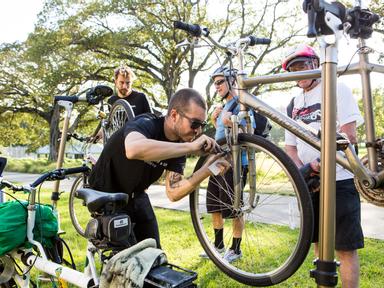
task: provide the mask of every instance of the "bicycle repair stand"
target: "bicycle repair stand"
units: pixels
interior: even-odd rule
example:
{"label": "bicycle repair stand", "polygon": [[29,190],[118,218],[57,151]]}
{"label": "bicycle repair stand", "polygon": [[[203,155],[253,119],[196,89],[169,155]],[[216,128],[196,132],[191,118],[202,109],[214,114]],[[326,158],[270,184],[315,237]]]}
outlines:
{"label": "bicycle repair stand", "polygon": [[[318,287],[332,287],[336,286],[338,278],[336,269],[337,264],[334,258],[335,236],[335,213],[336,189],[335,185],[336,177],[336,143],[335,139],[336,131],[336,105],[337,81],[337,46],[340,35],[341,18],[340,11],[333,11],[333,5],[325,2],[321,1],[304,1],[303,7],[308,16],[308,31],[307,36],[311,38],[321,36],[320,41],[321,50],[322,82],[321,129],[322,133],[321,140],[320,198],[319,217],[319,258],[314,261],[316,269],[310,271],[310,276],[315,279]],[[326,38],[326,35],[333,35],[334,37]]]}
{"label": "bicycle repair stand", "polygon": [[[319,36],[321,49],[322,80],[322,100],[321,113],[322,117],[321,126],[322,135],[321,140],[321,166],[320,173],[321,177],[320,192],[319,258],[315,260],[316,269],[310,271],[310,276],[314,278],[319,287],[332,287],[336,286],[338,276],[336,271],[337,263],[334,259],[335,239],[335,217],[336,189],[335,185],[336,179],[336,151],[340,150],[337,144],[336,137],[336,109],[337,99],[333,96],[337,95],[337,70],[338,42],[342,35],[343,29],[343,25],[350,25],[346,29],[351,38],[359,38],[360,42],[363,41],[371,36],[373,23],[378,20],[378,16],[366,10],[360,9],[361,1],[357,1],[358,5],[347,12],[343,5],[337,2],[329,3],[322,0],[304,0],[303,5],[304,10],[308,15],[308,31],[307,36],[311,38]],[[349,16],[348,22],[341,22]]]}
{"label": "bicycle repair stand", "polygon": [[[63,126],[62,131],[60,138],[60,143],[58,152],[58,156],[56,164],[56,169],[61,169],[63,165],[67,135],[70,120],[73,109],[73,103],[69,101],[60,100],[56,102],[59,106],[65,107],[65,113]],[[60,198],[60,194],[59,190],[60,184],[60,180],[55,180],[53,190],[51,195],[52,205],[57,214],[58,213],[57,208],[57,202]],[[61,230],[59,216],[58,219],[59,234],[65,233]]]}

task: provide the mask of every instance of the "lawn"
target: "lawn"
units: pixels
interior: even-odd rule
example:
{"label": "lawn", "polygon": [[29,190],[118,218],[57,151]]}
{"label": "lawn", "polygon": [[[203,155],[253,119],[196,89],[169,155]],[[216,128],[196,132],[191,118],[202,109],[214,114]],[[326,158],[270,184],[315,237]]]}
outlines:
{"label": "lawn", "polygon": [[[155,210],[159,223],[162,247],[167,255],[169,262],[194,271],[198,273],[198,278],[196,283],[200,287],[218,287],[223,288],[248,287],[232,280],[214,266],[211,261],[202,259],[198,256],[202,249],[193,230],[189,213],[185,212],[156,208]],[[366,239],[366,247],[359,251],[361,262],[361,280],[360,287],[384,287],[384,272],[382,268],[384,265],[384,242],[372,239]],[[80,267],[84,264],[84,259],[86,242],[81,236],[77,235],[74,229],[71,225],[68,209],[68,193],[64,193],[59,204],[59,208],[61,219],[61,227],[66,233],[62,235],[70,247],[74,256],[76,264]],[[273,287],[316,287],[314,280],[309,277],[309,271],[315,267],[311,264],[314,258],[312,250],[299,270],[288,280]],[[49,203],[50,192],[44,191],[42,194],[42,202]]]}
{"label": "lawn", "polygon": [[[237,287],[248,287],[232,280],[214,266],[211,261],[202,259],[198,256],[202,251],[202,249],[193,230],[191,219],[189,213],[171,210],[156,208],[155,211],[157,215],[160,230],[162,247],[167,255],[169,262],[194,271],[198,273],[198,279],[196,282],[199,287],[218,287],[222,288]],[[382,268],[384,265],[384,241],[365,238],[365,249],[359,250],[361,269],[361,276],[360,287],[384,287],[384,272]],[[68,193],[63,193],[59,205],[59,210],[61,217],[61,227],[66,233],[62,235],[71,248],[77,266],[82,267],[84,260],[86,242],[81,236],[77,235],[70,221],[68,209]],[[309,277],[309,271],[314,268],[312,262],[314,258],[312,250],[303,265],[291,278],[275,287],[316,287],[314,280]],[[39,165],[32,165],[32,161],[25,161],[14,165],[16,166],[21,165],[20,171],[22,171],[28,168],[37,174],[41,170],[49,170],[47,163],[42,161]],[[190,158],[188,162],[186,175],[190,175],[198,158]],[[44,190],[41,197],[42,203],[50,203],[50,191]],[[27,197],[17,193],[18,197]],[[73,166],[79,165],[74,160]],[[340,282],[337,287],[341,287]]]}

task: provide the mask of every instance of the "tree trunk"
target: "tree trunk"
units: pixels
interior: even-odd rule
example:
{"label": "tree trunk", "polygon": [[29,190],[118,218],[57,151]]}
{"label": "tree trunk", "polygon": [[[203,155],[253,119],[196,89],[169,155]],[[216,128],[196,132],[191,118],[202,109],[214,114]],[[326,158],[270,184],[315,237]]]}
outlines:
{"label": "tree trunk", "polygon": [[60,118],[60,114],[58,105],[55,105],[55,107],[52,112],[51,116],[50,127],[50,134],[49,155],[49,160],[54,161],[56,161],[58,156],[59,141],[58,141],[60,134],[59,126]]}

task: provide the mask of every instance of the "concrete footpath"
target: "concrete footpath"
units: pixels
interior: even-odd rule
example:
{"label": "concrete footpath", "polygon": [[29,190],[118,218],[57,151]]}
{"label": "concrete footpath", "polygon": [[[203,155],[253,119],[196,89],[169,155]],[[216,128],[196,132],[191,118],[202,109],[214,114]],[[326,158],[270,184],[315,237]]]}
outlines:
{"label": "concrete footpath", "polygon": [[[362,225],[365,237],[384,240],[384,208],[367,203],[361,203],[361,209]],[[153,206],[178,210],[189,211],[189,196],[177,202],[173,202],[169,201],[165,193],[165,187],[160,185],[153,185],[148,189],[148,193]],[[11,172],[4,172],[3,177],[9,181],[16,181],[25,184],[32,183],[39,176],[35,174],[27,174]],[[62,191],[69,192],[73,181],[73,178],[61,181],[60,190]],[[52,187],[53,182],[46,182],[43,187]]]}

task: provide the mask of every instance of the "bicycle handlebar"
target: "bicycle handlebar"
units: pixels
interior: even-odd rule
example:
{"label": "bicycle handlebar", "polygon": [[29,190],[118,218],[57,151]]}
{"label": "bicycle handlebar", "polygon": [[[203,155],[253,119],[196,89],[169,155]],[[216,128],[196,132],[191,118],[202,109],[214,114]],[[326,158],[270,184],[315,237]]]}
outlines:
{"label": "bicycle handlebar", "polygon": [[269,45],[271,43],[271,39],[267,38],[259,38],[252,35],[248,36],[249,40],[250,38],[249,45],[249,46],[262,45]]}
{"label": "bicycle handlebar", "polygon": [[1,188],[6,187],[16,192],[17,191],[23,191],[24,189],[24,187],[22,186],[15,185],[12,183],[8,181],[0,179],[0,189],[3,189]]}
{"label": "bicycle handlebar", "polygon": [[195,37],[206,36],[213,45],[222,49],[226,49],[235,51],[239,47],[242,45],[252,46],[259,45],[268,45],[271,43],[271,39],[267,38],[259,38],[252,35],[239,39],[235,42],[227,45],[223,45],[217,42],[212,38],[209,35],[210,32],[208,28],[199,26],[198,24],[190,24],[180,21],[174,21],[174,28],[182,30],[187,32]]}
{"label": "bicycle handlebar", "polygon": [[63,168],[54,170],[46,173],[42,175],[36,180],[31,184],[31,187],[36,187],[45,181],[49,181],[60,180],[64,179],[66,175],[70,175],[73,174],[86,172],[90,170],[90,168],[86,166],[79,166],[81,167],[69,168],[65,169]]}
{"label": "bicycle handlebar", "polygon": [[68,101],[74,103],[78,102],[78,101],[82,102],[86,102],[91,105],[95,105],[105,98],[111,96],[113,93],[113,89],[108,86],[104,85],[98,85],[94,87],[86,90],[78,95],[68,96],[55,96],[54,99],[55,102],[60,101]]}
{"label": "bicycle handlebar", "polygon": [[174,28],[177,29],[183,30],[187,32],[193,36],[198,37],[204,36],[208,36],[210,32],[209,32],[208,28],[203,28],[199,25],[197,24],[190,24],[180,21],[174,21]]}
{"label": "bicycle handlebar", "polygon": [[38,186],[45,181],[48,181],[61,180],[65,178],[65,176],[73,174],[88,172],[91,169],[87,166],[81,166],[79,167],[70,168],[64,169],[56,169],[46,173],[42,175],[38,178],[31,184],[30,183],[30,187],[26,186],[19,186],[7,181],[0,178],[0,189],[4,187],[6,187],[14,191],[14,192],[21,191],[28,191],[32,188],[34,188]]}

